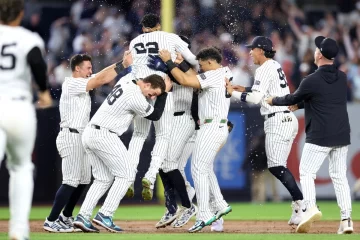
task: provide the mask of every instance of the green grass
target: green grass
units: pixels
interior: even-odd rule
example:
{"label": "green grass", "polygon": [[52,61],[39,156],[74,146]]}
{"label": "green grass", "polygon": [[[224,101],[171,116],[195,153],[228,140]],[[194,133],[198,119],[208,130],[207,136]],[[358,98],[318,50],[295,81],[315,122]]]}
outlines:
{"label": "green grass", "polygon": [[[227,220],[285,220],[287,221],[291,213],[290,202],[286,202],[284,203],[270,203],[262,204],[240,203],[230,203],[233,208],[233,212],[226,217]],[[119,206],[114,218],[116,220],[159,220],[164,212],[164,207],[160,205],[147,205],[125,206]],[[323,214],[322,220],[339,220],[340,216],[340,211],[336,203],[337,202],[317,202]],[[46,207],[33,207],[31,213],[30,220],[44,220],[50,211],[50,206]],[[353,207],[352,216],[353,220],[360,220],[360,202],[354,202]],[[2,207],[0,209],[0,220],[7,220],[9,217],[9,212],[8,208]],[[79,208],[77,207],[74,212],[74,215],[78,214]],[[95,208],[94,214],[98,211]]]}
{"label": "green grass", "polygon": [[[120,239],[133,240],[184,240],[182,239],[191,240],[251,240],[260,240],[264,239],[269,240],[300,240],[309,239],[313,240],[352,239],[359,239],[359,235],[345,235],[339,236],[335,234],[308,234],[304,235],[287,234],[208,234],[204,233],[186,234],[83,234],[79,233],[75,234],[57,234],[41,233],[31,234],[32,239],[41,240],[87,240],[116,240]],[[0,232],[0,239],[7,239],[6,234]]]}

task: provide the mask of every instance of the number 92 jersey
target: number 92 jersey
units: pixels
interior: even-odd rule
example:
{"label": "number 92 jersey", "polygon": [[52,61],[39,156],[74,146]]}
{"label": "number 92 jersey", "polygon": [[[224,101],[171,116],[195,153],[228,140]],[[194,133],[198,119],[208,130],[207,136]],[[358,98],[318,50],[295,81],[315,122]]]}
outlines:
{"label": "number 92 jersey", "polygon": [[0,96],[19,97],[24,97],[32,99],[31,86],[31,70],[27,60],[27,55],[33,48],[38,47],[44,53],[44,43],[40,36],[22,27],[13,27],[2,25],[0,25]]}
{"label": "number 92 jersey", "polygon": [[162,72],[153,70],[147,67],[148,55],[158,55],[159,50],[166,49],[171,53],[172,58],[173,62],[176,58],[176,52],[182,53],[188,50],[188,44],[183,41],[178,35],[171,33],[160,31],[155,31],[153,32],[145,33],[138,36],[131,41],[129,48],[131,51],[133,59],[132,69],[132,73],[137,79],[146,77],[152,74],[156,74],[164,77],[166,74]]}
{"label": "number 92 jersey", "polygon": [[281,97],[290,93],[286,78],[281,66],[277,61],[273,60],[268,60],[255,70],[254,83],[252,89],[254,91],[258,91],[264,94],[264,98],[260,101],[261,107],[260,111],[261,115],[264,115],[271,114],[271,113],[284,111],[288,110],[286,106],[271,106],[265,102],[265,98],[272,96],[277,96]]}

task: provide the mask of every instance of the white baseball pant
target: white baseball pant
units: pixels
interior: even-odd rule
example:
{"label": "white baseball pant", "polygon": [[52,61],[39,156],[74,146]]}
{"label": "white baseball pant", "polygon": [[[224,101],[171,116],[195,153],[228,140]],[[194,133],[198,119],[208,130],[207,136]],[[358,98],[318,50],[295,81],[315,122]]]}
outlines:
{"label": "white baseball pant", "polygon": [[[195,130],[195,124],[193,119],[190,113],[185,113],[180,116],[174,116],[173,121],[173,126],[171,132],[168,150],[167,152],[167,156],[163,162],[161,169],[166,173],[178,169],[181,171],[180,164],[180,158],[187,143],[193,135]],[[187,158],[184,166],[185,167],[187,160]]]}
{"label": "white baseball pant", "polygon": [[[155,132],[156,136],[155,144],[152,151],[151,155],[152,155],[150,166],[144,177],[151,181],[153,187],[156,180],[156,176],[166,156],[169,144],[173,121],[174,116],[173,107],[173,100],[172,93],[168,93],[164,111],[161,117],[158,121],[154,121]],[[146,139],[150,130],[151,122],[150,120],[137,116],[134,119],[134,129],[133,133],[132,138],[129,145],[129,154],[134,171],[135,169],[135,174],[133,180],[134,182],[137,169],[139,162],[140,154]]]}
{"label": "white baseball pant", "polygon": [[0,110],[1,114],[0,123],[0,165],[6,150],[7,158],[7,167],[10,173],[9,190],[10,219],[9,228],[9,236],[15,239],[24,239],[29,237],[29,216],[31,207],[33,192],[33,172],[34,168],[31,157],[35,141],[36,133],[36,116],[34,106],[29,102],[18,100],[13,100],[0,98]]}
{"label": "white baseball pant", "polygon": [[70,132],[69,128],[63,128],[59,133],[56,141],[56,145],[60,155],[62,159],[62,171],[63,179],[62,183],[76,188],[79,184],[89,184],[91,180],[91,166],[89,160],[82,143],[82,133],[76,133]]}
{"label": "white baseball pant", "polygon": [[210,209],[209,203],[210,197],[210,191],[213,195],[214,209],[222,209],[228,206],[221,193],[213,167],[214,160],[221,145],[225,143],[228,136],[228,129],[226,123],[220,123],[219,119],[214,119],[212,122],[201,125],[196,137],[194,150],[191,168],[197,197],[197,201],[199,209],[197,216],[196,215],[197,220],[201,220],[205,222],[213,216],[213,214]]}
{"label": "white baseball pant", "polygon": [[296,117],[293,113],[288,113],[278,112],[273,117],[266,119],[264,123],[265,139],[265,147],[267,158],[268,168],[280,166],[286,167],[289,154],[291,150],[292,144],[297,134],[298,130],[298,121]]}
{"label": "white baseball pant", "polygon": [[90,188],[82,205],[79,213],[85,217],[90,219],[92,212],[99,200],[111,186],[105,201],[99,211],[106,216],[113,216],[121,201],[130,185],[135,173],[130,162],[128,161],[129,155],[125,146],[117,135],[104,128],[96,129],[89,125],[85,129],[82,140],[86,151],[89,155],[92,168],[92,172],[94,177],[94,181]]}
{"label": "white baseball pant", "polygon": [[341,219],[346,219],[351,217],[351,210],[352,212],[350,189],[346,175],[347,167],[347,158],[348,146],[325,147],[309,143],[305,143],[300,164],[300,181],[305,202],[308,208],[316,206],[316,196],[314,179],[316,179],[316,174],[326,157],[329,157],[329,173],[333,183],[338,205],[341,211]]}

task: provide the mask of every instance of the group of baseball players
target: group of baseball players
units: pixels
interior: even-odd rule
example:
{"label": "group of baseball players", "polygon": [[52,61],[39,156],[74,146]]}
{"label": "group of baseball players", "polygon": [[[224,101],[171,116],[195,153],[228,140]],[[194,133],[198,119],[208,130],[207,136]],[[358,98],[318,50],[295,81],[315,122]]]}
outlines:
{"label": "group of baseball players", "polygon": [[[63,182],[56,194],[52,209],[43,226],[46,231],[62,233],[78,231],[89,232],[100,232],[93,224],[115,233],[124,231],[113,222],[113,216],[123,196],[133,197],[134,193],[133,187],[141,150],[153,121],[155,126],[156,140],[149,169],[142,181],[144,200],[152,200],[156,176],[158,172],[164,185],[166,200],[166,212],[155,227],[182,227],[196,214],[195,224],[187,231],[196,232],[209,225],[213,231],[223,231],[223,216],[233,210],[223,198],[213,168],[213,163],[217,153],[225,143],[233,126],[227,119],[231,97],[242,101],[261,105],[260,113],[264,117],[265,143],[269,170],[288,190],[293,200],[291,217],[288,224],[297,226],[296,232],[309,232],[313,222],[319,220],[322,215],[316,203],[314,179],[325,158],[329,156],[329,170],[342,214],[338,234],[353,233],[350,190],[346,177],[346,159],[350,136],[350,129],[346,106],[346,75],[335,67],[333,63],[338,51],[337,43],[332,39],[320,36],[315,39],[316,50],[314,56],[318,70],[304,79],[294,93],[290,94],[285,75],[279,63],[273,60],[275,53],[271,40],[262,36],[256,37],[248,47],[254,63],[259,66],[255,73],[253,87],[235,86],[231,84],[232,75],[230,69],[221,65],[222,59],[220,51],[213,47],[202,49],[196,56],[189,51],[190,43],[186,38],[162,31],[158,15],[148,14],[142,19],[143,33],[131,41],[129,50],[124,53],[124,59],[93,75],[91,56],[84,54],[78,54],[72,57],[70,63],[72,75],[66,78],[63,84],[60,102],[60,130],[56,144],[62,160]],[[0,62],[1,84],[0,110],[5,113],[0,122],[0,156],[7,152],[10,175],[10,220],[9,235],[12,240],[29,239],[29,216],[33,188],[31,154],[35,137],[35,112],[31,102],[30,71],[34,75],[39,87],[38,102],[39,107],[47,107],[52,104],[47,85],[46,66],[43,56],[44,44],[38,35],[19,27],[23,14],[23,0],[0,0],[4,7],[0,8],[2,57],[9,60]],[[291,112],[305,107],[306,139],[300,166],[300,178],[303,194],[286,164],[291,147],[298,130],[297,117]],[[88,92],[113,80],[118,75],[122,76],[94,116],[90,119],[91,101]],[[91,174],[94,178],[79,212],[74,219],[73,210],[84,190],[91,180]],[[128,150],[120,138],[133,122],[135,128]],[[187,181],[183,170],[191,153],[191,171],[195,189]],[[94,218],[90,219],[99,200],[108,191],[106,199]],[[181,200],[181,207],[176,204],[175,189]],[[27,122],[21,121],[19,114],[27,116]],[[195,193],[198,207],[192,203]],[[22,110],[14,112],[14,108]]]}

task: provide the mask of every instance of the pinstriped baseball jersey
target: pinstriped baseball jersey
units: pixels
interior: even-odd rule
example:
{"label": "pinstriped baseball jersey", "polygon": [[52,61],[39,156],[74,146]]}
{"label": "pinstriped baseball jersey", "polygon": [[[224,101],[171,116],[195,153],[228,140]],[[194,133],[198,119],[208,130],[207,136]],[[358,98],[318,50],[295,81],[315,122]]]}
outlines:
{"label": "pinstriped baseball jersey", "polygon": [[13,27],[2,25],[0,25],[0,46],[1,50],[0,65],[1,78],[0,79],[0,96],[20,97],[22,96],[32,100],[31,79],[31,72],[29,64],[27,62],[27,55],[34,47],[38,47],[43,53],[44,49],[44,43],[40,36],[22,27]]}
{"label": "pinstriped baseball jersey", "polygon": [[199,98],[198,102],[199,108],[199,116],[201,123],[205,119],[210,118],[227,119],[229,109],[230,105],[230,96],[226,94],[225,79],[226,76],[229,80],[232,76],[232,71],[227,67],[222,67],[218,69],[205,72],[198,75],[197,76],[201,86],[201,90],[199,94]]}
{"label": "pinstriped baseball jersey", "polygon": [[[160,71],[155,71],[147,67],[148,55],[158,55],[158,51],[162,49],[167,49],[171,54],[172,60],[176,60],[176,51],[182,53],[189,52],[188,44],[183,41],[178,35],[161,31],[154,31],[156,32],[145,33],[140,35],[133,39],[130,43],[129,49],[131,50],[133,59],[132,72],[136,78],[143,78],[148,76],[152,74],[156,74],[165,77],[166,74]],[[186,60],[192,61],[191,60],[185,58],[187,55],[182,54]],[[195,59],[195,56],[192,55],[192,58]]]}
{"label": "pinstriped baseball jersey", "polygon": [[87,84],[91,78],[80,78],[66,77],[64,82],[62,86],[62,93],[60,98],[60,102],[59,106],[61,119],[60,127],[65,128],[73,128],[78,130],[82,132],[90,120],[91,102],[90,95],[86,90]]}
{"label": "pinstriped baseball jersey", "polygon": [[256,69],[254,79],[254,84],[252,90],[258,91],[264,94],[266,96],[260,101],[261,107],[260,111],[261,115],[265,115],[276,112],[280,112],[288,110],[286,106],[271,106],[265,102],[265,98],[271,96],[283,96],[289,94],[290,92],[286,79],[286,77],[282,69],[280,64],[276,61],[271,59],[264,62],[261,66]]}
{"label": "pinstriped baseball jersey", "polygon": [[190,113],[191,106],[193,95],[193,88],[189,87],[187,87],[174,83],[172,92],[173,94],[174,108],[174,112],[187,111]]}
{"label": "pinstriped baseball jersey", "polygon": [[139,115],[141,117],[145,117],[151,114],[154,109],[152,105],[148,103],[139,86],[132,81],[125,83],[117,83],[107,98],[102,104],[89,123],[97,125],[110,130],[117,133],[119,136],[127,130],[131,123],[135,115]]}

